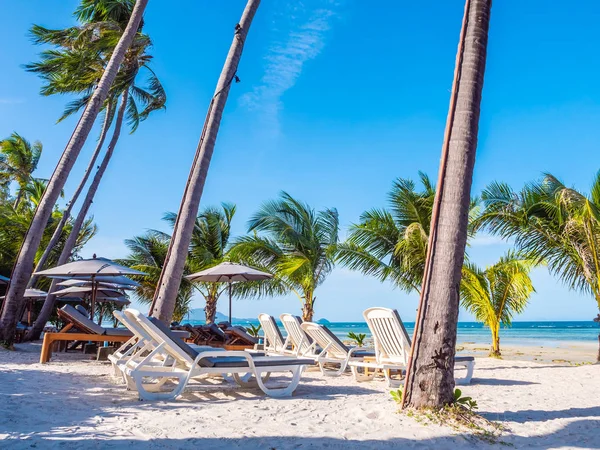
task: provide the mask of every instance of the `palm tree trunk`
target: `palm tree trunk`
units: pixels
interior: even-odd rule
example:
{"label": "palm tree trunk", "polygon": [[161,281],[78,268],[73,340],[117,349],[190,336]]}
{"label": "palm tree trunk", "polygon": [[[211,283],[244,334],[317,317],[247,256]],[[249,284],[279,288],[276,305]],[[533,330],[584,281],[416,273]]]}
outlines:
{"label": "palm tree trunk", "polygon": [[448,123],[447,138],[443,152],[439,183],[437,188],[435,209],[439,208],[432,218],[429,246],[429,259],[423,282],[421,302],[417,318],[405,385],[403,404],[415,408],[431,407],[438,408],[453,402],[454,380],[454,363],[459,302],[459,289],[466,242],[470,194],[477,143],[478,125],[485,67],[491,0],[467,0],[463,30],[457,58],[457,69]]}
{"label": "palm tree trunk", "polygon": [[[60,255],[57,265],[61,265],[67,263],[76,244],[80,232],[99,185],[107,167],[119,138],[123,120],[127,104],[128,94],[126,89],[122,96],[113,133],[105,155],[91,183],[85,198]],[[25,340],[34,340],[38,339],[53,310],[56,296],[52,294],[56,289],[57,280],[54,279],[48,292],[50,292],[44,302],[42,309],[33,326],[26,335]]]}
{"label": "palm tree trunk", "polygon": [[302,318],[304,322],[312,322],[314,314],[314,301],[313,294],[307,291],[304,296],[304,300],[302,308]]}
{"label": "palm tree trunk", "polygon": [[[51,252],[59,241],[65,225],[70,217],[71,211],[77,201],[79,196],[83,190],[95,165],[98,156],[103,145],[111,123],[111,102],[110,99],[106,111],[106,116],[102,128],[98,143],[85,171],[84,175],[79,184],[70,201],[66,207],[60,220],[47,246],[37,264],[34,270],[34,274],[39,271],[43,270],[47,260]],[[33,274],[28,284],[28,288],[34,287],[39,277]]]}
{"label": "palm tree trunk", "polygon": [[495,327],[491,329],[492,335],[492,347],[490,356],[496,357],[500,357],[501,355],[500,348],[499,329]]}
{"label": "palm tree trunk", "polygon": [[17,196],[13,205],[13,209],[15,209],[16,210],[22,198],[23,193],[24,189],[24,186],[19,186],[18,193],[17,191]]}
{"label": "palm tree trunk", "polygon": [[0,318],[0,340],[8,347],[12,346],[17,319],[16,315],[34,266],[34,258],[40,244],[45,227],[72,168],[91,130],[102,105],[106,99],[127,50],[130,46],[138,30],[148,0],[137,0],[126,28],[114,50],[104,72],[79,121],[64,151],[41,199],[21,247],[19,254],[12,271],[11,280]]}
{"label": "palm tree trunk", "polygon": [[240,22],[236,26],[233,40],[213,97],[211,101],[200,140],[188,179],[175,225],[173,234],[154,298],[150,310],[150,314],[167,323],[171,320],[188,253],[189,245],[218,132],[231,84],[235,79],[238,65],[241,58],[243,48],[251,23],[261,0],[248,0]]}
{"label": "palm tree trunk", "polygon": [[208,296],[206,300],[205,312],[206,322],[208,324],[214,323],[215,318],[217,309],[217,299],[211,296]]}

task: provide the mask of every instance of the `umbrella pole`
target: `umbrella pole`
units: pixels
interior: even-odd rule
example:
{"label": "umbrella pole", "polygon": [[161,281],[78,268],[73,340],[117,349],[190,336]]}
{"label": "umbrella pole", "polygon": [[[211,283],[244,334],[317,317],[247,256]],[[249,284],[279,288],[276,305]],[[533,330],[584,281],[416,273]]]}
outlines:
{"label": "umbrella pole", "polygon": [[92,293],[90,311],[90,318],[93,322],[94,316],[96,299],[96,295],[97,285],[95,281],[95,276],[92,276],[91,281],[92,279]]}
{"label": "umbrella pole", "polygon": [[229,282],[229,322],[231,325],[232,321],[232,284],[230,280]]}
{"label": "umbrella pole", "polygon": [[[28,326],[31,326],[31,319],[33,303],[33,300],[30,299],[28,303]],[[21,318],[18,319],[21,320]]]}

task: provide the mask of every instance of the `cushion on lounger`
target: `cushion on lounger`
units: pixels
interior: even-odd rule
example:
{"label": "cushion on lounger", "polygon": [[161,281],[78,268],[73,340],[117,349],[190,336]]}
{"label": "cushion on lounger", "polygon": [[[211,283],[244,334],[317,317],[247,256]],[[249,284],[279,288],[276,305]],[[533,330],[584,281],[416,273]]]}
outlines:
{"label": "cushion on lounger", "polygon": [[99,325],[95,323],[90,319],[79,312],[71,305],[67,304],[61,308],[62,315],[76,327],[79,331],[86,332],[92,334],[96,334],[101,335],[105,334],[105,329]]}
{"label": "cushion on lounger", "polygon": [[198,352],[185,343],[185,342],[171,332],[170,328],[166,326],[163,322],[153,317],[149,317],[149,320],[161,331],[168,337],[184,352],[193,359],[197,358]]}
{"label": "cushion on lounger", "polygon": [[410,336],[409,336],[397,310],[395,308],[393,311],[394,316],[395,315],[398,322],[409,345],[411,345],[411,341]]}
{"label": "cushion on lounger", "polygon": [[[203,367],[212,368],[231,368],[248,367],[248,362],[245,358],[239,357],[208,357],[200,359],[198,364]],[[254,360],[255,367],[270,367],[296,365],[313,365],[314,361],[310,359],[291,358],[287,359],[273,358],[263,358]]]}
{"label": "cushion on lounger", "polygon": [[90,314],[89,313],[83,305],[77,304],[79,305],[75,305],[75,309],[82,314],[87,317],[89,317]]}
{"label": "cushion on lounger", "polygon": [[360,358],[369,357],[374,357],[376,356],[375,352],[371,351],[361,350],[362,351],[357,351],[352,353],[352,357],[362,357]]}
{"label": "cushion on lounger", "polygon": [[125,328],[106,328],[105,331],[105,335],[108,336],[133,336],[133,333],[129,330]]}

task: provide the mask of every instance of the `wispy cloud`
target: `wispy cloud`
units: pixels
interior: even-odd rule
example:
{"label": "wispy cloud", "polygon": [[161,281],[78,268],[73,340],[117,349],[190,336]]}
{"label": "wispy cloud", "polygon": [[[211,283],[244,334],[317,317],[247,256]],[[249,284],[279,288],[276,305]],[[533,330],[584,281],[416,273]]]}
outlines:
{"label": "wispy cloud", "polygon": [[25,102],[25,100],[24,99],[12,98],[0,98],[0,105],[7,105],[20,104]]}
{"label": "wispy cloud", "polygon": [[[327,33],[330,29],[336,14],[337,2],[330,0],[311,0],[307,2],[290,2],[285,4],[283,11],[278,11],[273,22],[273,31],[274,41],[265,57],[265,72],[260,84],[252,92],[245,94],[242,98],[242,104],[252,111],[257,111],[261,113],[262,118],[273,132],[278,133],[279,127],[279,113],[283,107],[281,99],[284,93],[295,85],[302,72],[305,63],[316,57],[324,48]],[[282,1],[275,5],[284,5]]]}

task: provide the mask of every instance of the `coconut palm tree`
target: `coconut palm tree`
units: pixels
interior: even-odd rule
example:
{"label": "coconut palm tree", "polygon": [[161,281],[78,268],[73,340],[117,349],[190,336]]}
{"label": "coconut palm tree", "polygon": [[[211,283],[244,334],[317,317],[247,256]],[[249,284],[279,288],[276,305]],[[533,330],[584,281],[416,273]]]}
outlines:
{"label": "coconut palm tree", "polygon": [[[348,240],[338,245],[337,262],[353,270],[357,270],[366,275],[374,276],[381,281],[389,281],[395,286],[407,292],[420,292],[426,258],[432,211],[435,195],[435,187],[427,175],[419,171],[419,176],[422,187],[418,192],[414,180],[403,178],[397,179],[388,195],[388,208],[372,209],[363,213],[358,224],[351,225]],[[469,208],[469,217],[478,213],[478,199],[472,199]]]}
{"label": "coconut palm tree", "polygon": [[[593,296],[600,311],[600,172],[598,172],[592,184],[589,195],[568,187],[551,174],[545,174],[543,179],[526,185],[521,191],[515,192],[507,184],[495,182],[489,185],[482,193],[483,212],[473,222],[474,229],[484,229],[491,233],[507,239],[513,239],[518,250],[526,254],[537,263],[545,263],[551,273],[571,289],[583,292]],[[597,359],[600,363],[600,345]]]}
{"label": "coconut palm tree", "polygon": [[250,297],[282,295],[292,292],[297,296],[301,304],[303,321],[312,321],[316,299],[316,289],[326,278],[334,267],[334,261],[338,243],[339,221],[337,209],[327,209],[318,212],[283,191],[279,199],[265,203],[249,222],[249,231],[254,234],[236,240],[230,252],[232,260],[242,262],[272,274],[274,279],[251,283],[241,283],[236,286],[236,295],[243,297]]}
{"label": "coconut palm tree", "polygon": [[463,268],[461,286],[461,304],[479,321],[484,323],[490,330],[492,337],[490,356],[501,357],[499,335],[501,326],[510,326],[514,315],[522,313],[527,306],[530,295],[535,292],[529,274],[534,262],[510,251],[496,263],[483,269],[471,263],[466,263]]}
{"label": "coconut palm tree", "polygon": [[[129,0],[83,0],[75,15],[83,25],[63,30],[52,30],[36,25],[30,30],[35,42],[41,44],[52,44],[55,48],[42,53],[41,61],[26,65],[26,69],[39,75],[45,82],[41,90],[42,95],[65,94],[75,93],[81,95],[78,99],[68,104],[59,122],[85,107],[111,53],[117,43],[133,7],[133,2]],[[105,114],[99,140],[84,175],[66,208],[65,213],[35,270],[43,270],[48,255],[58,240],[65,224],[70,216],[72,208],[81,194],[94,167],[114,116],[119,97],[124,91],[128,91],[126,116],[132,132],[154,111],[165,107],[166,96],[162,85],[149,65],[152,57],[147,53],[152,41],[140,31],[127,51],[123,65],[117,76],[105,105]],[[98,176],[90,189],[79,214],[85,216],[89,207],[102,176]],[[143,78],[147,86],[140,86],[135,82],[139,78]],[[38,278],[33,275],[28,285],[34,286]],[[144,78],[137,75],[143,68],[146,72]],[[119,135],[113,133],[114,147]],[[117,124],[115,128],[120,130],[122,124]],[[83,217],[75,222],[81,224]]]}
{"label": "coconut palm tree", "polygon": [[14,131],[10,137],[0,141],[0,183],[6,183],[14,180],[18,185],[17,193],[13,207],[17,208],[28,184],[32,179],[31,175],[37,167],[42,151],[42,146],[41,142],[37,141],[32,144]]}
{"label": "coconut palm tree", "polygon": [[[229,252],[231,232],[231,223],[236,211],[235,205],[223,203],[220,208],[208,207],[201,211],[196,220],[189,248],[188,265],[194,273],[217,265],[229,259]],[[221,295],[225,291],[225,287],[219,283],[195,282],[194,287],[204,297],[206,304],[205,309],[206,323],[213,323],[217,312],[217,303]],[[166,215],[165,219],[174,226],[177,218],[175,214],[171,213]]]}
{"label": "coconut palm tree", "polygon": [[[170,239],[170,235],[154,230],[150,230],[142,236],[138,236],[124,241],[130,252],[126,258],[118,261],[119,263],[137,270],[144,271],[147,275],[143,276],[131,276],[141,285],[132,292],[136,299],[142,303],[147,304],[151,303],[154,295],[167,252]],[[181,284],[177,297],[176,306],[173,317],[174,321],[181,321],[189,311],[193,292],[192,284],[185,279]],[[186,274],[190,273],[188,267]]]}
{"label": "coconut palm tree", "polygon": [[186,251],[191,240],[206,178],[231,84],[234,80],[239,81],[236,73],[250,26],[261,0],[248,0],[240,21],[235,28],[234,37],[214,94],[209,106],[203,130],[197,147],[196,154],[187,182],[176,221],[167,259],[150,313],[164,322],[168,322],[171,318],[175,305],[176,294],[184,271]]}
{"label": "coconut palm tree", "polygon": [[467,0],[456,62],[455,75],[443,148],[435,202],[433,206],[432,223],[429,240],[428,253],[420,302],[405,383],[402,405],[417,408],[439,408],[454,402],[454,363],[459,305],[459,289],[467,239],[468,217],[472,179],[476,152],[481,98],[483,87],[491,6],[492,0]]}
{"label": "coconut palm tree", "polygon": [[64,151],[52,176],[49,181],[48,186],[33,218],[14,266],[11,278],[11,283],[5,299],[0,317],[0,341],[7,347],[12,347],[17,319],[17,312],[27,285],[32,273],[35,256],[41,242],[46,225],[56,202],[67,180],[69,174],[89,134],[99,112],[107,97],[128,49],[137,33],[148,0],[137,0],[127,26],[114,50],[98,84],[95,89]]}

